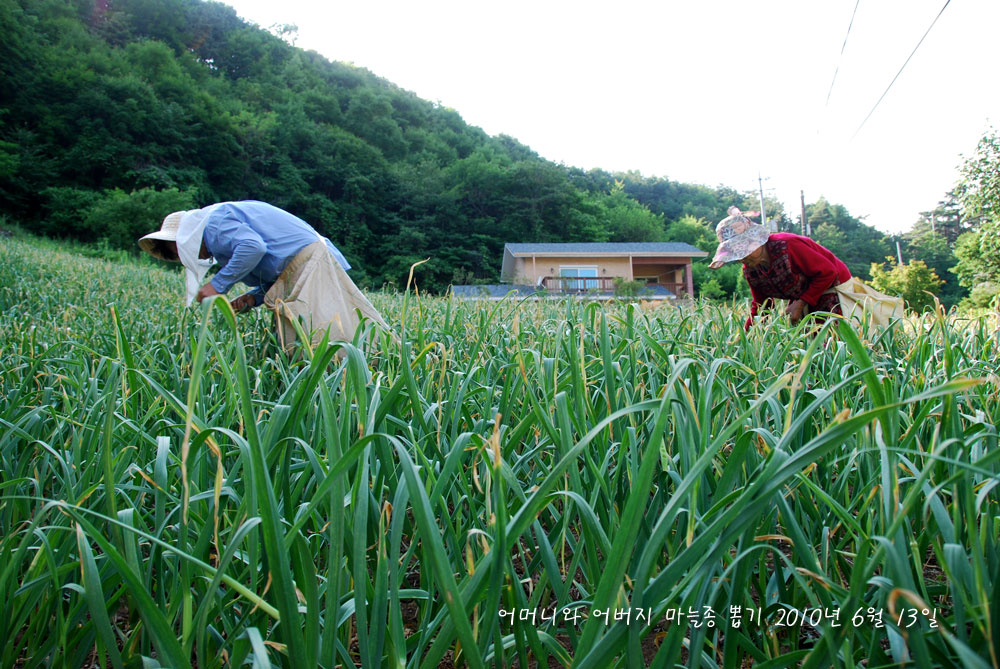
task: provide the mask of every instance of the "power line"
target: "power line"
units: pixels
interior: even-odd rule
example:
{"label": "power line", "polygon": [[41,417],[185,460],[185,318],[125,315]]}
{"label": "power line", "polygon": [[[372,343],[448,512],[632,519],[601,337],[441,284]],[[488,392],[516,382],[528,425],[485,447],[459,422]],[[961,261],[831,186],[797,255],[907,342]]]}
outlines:
{"label": "power line", "polygon": [[852,28],[854,19],[856,15],[857,9],[861,0],[857,0],[845,37],[837,64],[830,87],[826,101],[826,105],[828,106],[832,92],[839,70],[839,66],[842,61],[847,42]]}
{"label": "power line", "polygon": [[882,101],[922,43],[950,3],[950,0],[946,0],[943,6],[902,66],[871,110],[856,130],[851,139],[854,139]]}

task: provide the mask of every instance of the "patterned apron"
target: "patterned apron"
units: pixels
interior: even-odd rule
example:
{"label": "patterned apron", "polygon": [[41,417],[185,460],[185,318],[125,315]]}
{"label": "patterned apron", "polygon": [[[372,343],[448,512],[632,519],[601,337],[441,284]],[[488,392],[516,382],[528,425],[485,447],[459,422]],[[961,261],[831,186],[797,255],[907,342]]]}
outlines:
{"label": "patterned apron", "polygon": [[[743,272],[746,279],[759,296],[765,298],[759,309],[772,308],[774,299],[799,300],[809,287],[812,279],[797,270],[792,264],[787,248],[787,242],[783,241],[769,240],[766,245],[770,261],[767,266],[743,267]],[[829,291],[821,295],[815,307],[807,305],[807,313],[821,311],[842,314],[839,296],[835,291]]]}

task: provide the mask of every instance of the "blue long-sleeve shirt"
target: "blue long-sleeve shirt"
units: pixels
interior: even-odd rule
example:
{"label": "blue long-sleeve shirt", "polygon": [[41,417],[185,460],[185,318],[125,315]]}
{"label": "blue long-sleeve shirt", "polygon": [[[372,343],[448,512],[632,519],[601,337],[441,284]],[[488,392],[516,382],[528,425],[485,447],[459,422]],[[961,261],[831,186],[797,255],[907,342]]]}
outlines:
{"label": "blue long-sleeve shirt", "polygon": [[[320,239],[316,231],[303,220],[270,204],[257,201],[222,202],[208,214],[203,234],[203,242],[208,251],[222,267],[209,283],[220,293],[226,293],[236,283],[241,281],[255,289],[251,291],[258,305],[262,303],[264,295],[288,264],[302,249]],[[329,250],[345,271],[351,267],[342,254],[329,240],[325,240]]]}

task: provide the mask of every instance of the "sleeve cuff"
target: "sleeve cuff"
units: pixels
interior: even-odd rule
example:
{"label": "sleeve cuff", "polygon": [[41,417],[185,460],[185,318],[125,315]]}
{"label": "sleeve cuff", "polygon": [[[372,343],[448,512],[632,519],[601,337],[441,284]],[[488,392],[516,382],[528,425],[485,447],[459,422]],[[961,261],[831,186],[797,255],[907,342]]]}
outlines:
{"label": "sleeve cuff", "polygon": [[221,294],[226,294],[232,286],[232,284],[220,279],[218,274],[209,282],[213,287],[217,291]]}
{"label": "sleeve cuff", "polygon": [[811,307],[815,307],[817,304],[820,298],[827,289],[825,289],[814,296],[810,294],[814,291],[809,291],[809,293],[801,295],[801,299],[807,304]]}

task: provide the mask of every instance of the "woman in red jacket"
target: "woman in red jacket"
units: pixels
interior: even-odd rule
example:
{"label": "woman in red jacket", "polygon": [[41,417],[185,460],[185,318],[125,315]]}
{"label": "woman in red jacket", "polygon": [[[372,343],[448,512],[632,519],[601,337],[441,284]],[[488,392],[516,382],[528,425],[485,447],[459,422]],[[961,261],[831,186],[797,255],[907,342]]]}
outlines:
{"label": "woman in red jacket", "polygon": [[839,297],[832,288],[851,279],[850,272],[844,263],[828,250],[811,239],[791,233],[768,233],[765,227],[754,223],[736,208],[730,207],[730,215],[719,223],[716,229],[720,244],[710,267],[715,270],[728,262],[742,260],[743,273],[750,287],[752,296],[751,313],[745,324],[746,329],[750,328],[758,311],[775,299],[789,300],[785,312],[794,325],[807,313],[818,311],[842,314]]}

